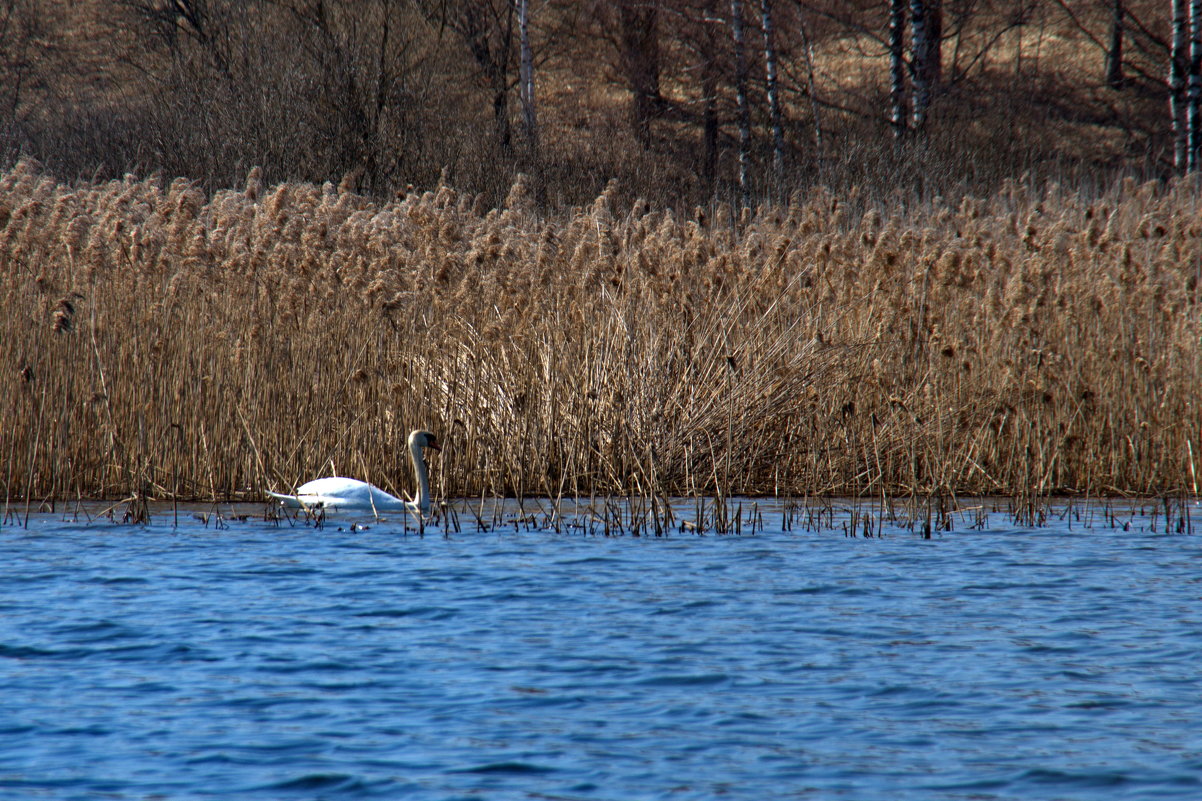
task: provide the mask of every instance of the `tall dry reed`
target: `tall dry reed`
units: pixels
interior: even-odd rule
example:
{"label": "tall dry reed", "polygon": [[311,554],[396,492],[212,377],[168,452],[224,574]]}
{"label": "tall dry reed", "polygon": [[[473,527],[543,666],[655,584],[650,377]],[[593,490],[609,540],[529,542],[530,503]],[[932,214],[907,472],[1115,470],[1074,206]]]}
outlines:
{"label": "tall dry reed", "polygon": [[685,218],[664,209],[617,209],[611,187],[588,208],[550,216],[536,211],[521,180],[499,210],[445,186],[382,204],[329,184],[264,186],[256,170],[241,189],[207,196],[186,180],[64,184],[24,162],[0,177],[0,455],[6,499],[86,496],[247,497],[332,472],[361,476],[397,493],[411,490],[403,436],[415,426],[438,431],[449,445],[433,464],[435,489],[445,495],[641,493],[1143,493],[1196,490],[1202,433],[1199,291],[1202,239],[1197,184],[1122,186],[1094,200],[1054,188],[1038,194],[1013,184],[991,197],[912,208],[862,205],[821,192],[752,215],[718,207]]}

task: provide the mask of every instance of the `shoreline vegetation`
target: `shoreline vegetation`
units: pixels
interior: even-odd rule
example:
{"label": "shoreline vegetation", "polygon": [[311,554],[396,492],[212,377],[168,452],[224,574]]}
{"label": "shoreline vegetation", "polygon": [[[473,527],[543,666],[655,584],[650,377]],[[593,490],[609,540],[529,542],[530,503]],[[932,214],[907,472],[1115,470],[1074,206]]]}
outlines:
{"label": "shoreline vegetation", "polygon": [[915,203],[813,189],[783,205],[737,211],[719,203],[687,213],[620,201],[613,183],[589,207],[541,212],[521,177],[500,208],[444,185],[384,202],[329,183],[264,185],[256,168],[241,189],[206,193],[186,179],[62,183],[27,159],[0,175],[0,381],[0,455],[5,499],[39,502],[95,498],[256,500],[319,475],[352,474],[400,496],[412,491],[403,438],[410,428],[429,428],[447,444],[430,466],[438,496],[861,496],[865,497],[1197,495],[1202,458],[1202,222],[1197,177],[1140,184],[1130,179],[1088,196],[1053,184],[1039,190],[1012,180],[989,196]]}

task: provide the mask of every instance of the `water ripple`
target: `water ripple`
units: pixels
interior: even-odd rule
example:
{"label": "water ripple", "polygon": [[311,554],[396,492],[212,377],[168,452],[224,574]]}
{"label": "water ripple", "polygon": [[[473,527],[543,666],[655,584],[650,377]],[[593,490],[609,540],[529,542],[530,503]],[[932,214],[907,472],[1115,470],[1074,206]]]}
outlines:
{"label": "water ripple", "polygon": [[1202,643],[1198,571],[1202,549],[1194,538],[1063,528],[958,533],[928,542],[900,533],[876,541],[770,530],[753,537],[594,538],[533,531],[416,537],[384,522],[356,534],[235,521],[228,528],[84,526],[40,518],[34,535],[8,527],[0,535],[0,798],[161,797],[175,799],[385,798],[594,799],[671,798],[1034,799],[1197,798],[1202,785],[1202,686],[1196,658]]}

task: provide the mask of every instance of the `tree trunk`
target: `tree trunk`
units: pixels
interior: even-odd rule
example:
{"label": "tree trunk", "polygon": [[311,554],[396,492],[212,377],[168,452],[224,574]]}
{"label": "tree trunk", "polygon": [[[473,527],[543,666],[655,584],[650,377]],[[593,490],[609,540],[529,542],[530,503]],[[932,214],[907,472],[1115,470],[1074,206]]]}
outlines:
{"label": "tree trunk", "polygon": [[925,60],[925,66],[927,73],[928,84],[933,92],[937,90],[942,81],[943,10],[942,5],[943,0],[925,0],[927,33],[926,40],[927,52]]}
{"label": "tree trunk", "polygon": [[1198,169],[1199,148],[1202,144],[1202,0],[1191,0],[1190,7],[1189,32],[1190,37],[1187,112],[1188,123],[1187,168],[1191,172]]}
{"label": "tree trunk", "polygon": [[889,45],[890,53],[890,91],[891,110],[890,119],[893,130],[895,142],[900,143],[905,137],[907,126],[906,92],[904,46],[905,30],[907,19],[907,0],[891,0],[890,7]]}
{"label": "tree trunk", "polygon": [[770,0],[760,0],[765,66],[766,89],[769,106],[773,140],[773,168],[778,190],[783,187],[785,148],[781,108],[778,95],[777,78],[777,57],[774,40],[774,28],[771,10]]}
{"label": "tree trunk", "polygon": [[799,8],[799,33],[804,51],[807,70],[807,92],[809,96],[813,118],[815,158],[820,176],[823,174],[824,151],[822,129],[819,103],[816,94],[816,88],[813,46],[806,29],[804,18]]}
{"label": "tree trunk", "polygon": [[931,96],[941,75],[941,10],[938,0],[911,0],[910,5],[911,10],[912,50],[911,66],[914,90],[913,109],[913,128],[920,131],[925,127]]}
{"label": "tree trunk", "polygon": [[750,107],[747,89],[748,76],[743,19],[743,7],[742,0],[731,0],[731,27],[734,46],[736,91],[738,110],[739,140],[739,185],[742,202],[745,207],[750,205],[750,185],[749,166],[751,141],[750,116]]}
{"label": "tree trunk", "polygon": [[1186,0],[1172,0],[1172,34],[1169,73],[1169,85],[1171,124],[1174,147],[1174,168],[1182,173],[1187,166],[1188,131],[1186,121],[1186,76],[1188,69],[1188,36],[1189,28],[1186,9]]}
{"label": "tree trunk", "polygon": [[717,90],[719,79],[719,70],[717,60],[718,43],[712,27],[706,25],[702,46],[702,62],[700,66],[702,84],[703,106],[703,153],[702,176],[707,195],[713,195],[717,179],[718,148],[719,140],[719,122],[717,110]]}
{"label": "tree trunk", "polygon": [[1113,0],[1111,18],[1110,42],[1106,63],[1106,84],[1113,89],[1121,89],[1125,84],[1123,65],[1124,22],[1125,12],[1123,0]]}
{"label": "tree trunk", "polygon": [[496,142],[503,152],[510,153],[512,140],[509,113],[510,78],[512,67],[515,6],[511,0],[506,0],[498,5],[480,0],[471,0],[448,7],[448,17],[438,17],[440,24],[446,23],[462,37],[491,90]]}
{"label": "tree trunk", "polygon": [[520,51],[520,93],[530,158],[537,159],[538,141],[538,133],[536,115],[533,57],[529,34],[528,0],[518,0]]}
{"label": "tree trunk", "polygon": [[619,9],[619,20],[623,67],[632,97],[631,114],[632,128],[637,140],[645,147],[651,144],[651,122],[658,112],[662,102],[659,80],[660,74],[660,62],[658,28],[658,0],[623,0]]}
{"label": "tree trunk", "polygon": [[508,87],[503,85],[498,86],[494,79],[493,84],[493,95],[494,127],[496,140],[501,149],[507,152],[510,150],[512,142],[511,130],[508,107]]}

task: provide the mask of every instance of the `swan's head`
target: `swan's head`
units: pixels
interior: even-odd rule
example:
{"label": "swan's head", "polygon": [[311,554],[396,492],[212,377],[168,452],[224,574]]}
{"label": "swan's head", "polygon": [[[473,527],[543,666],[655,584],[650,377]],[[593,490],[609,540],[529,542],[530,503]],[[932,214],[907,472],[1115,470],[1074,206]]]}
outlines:
{"label": "swan's head", "polygon": [[408,436],[408,443],[411,448],[427,448],[436,451],[440,451],[440,447],[436,435],[427,431],[415,430]]}

